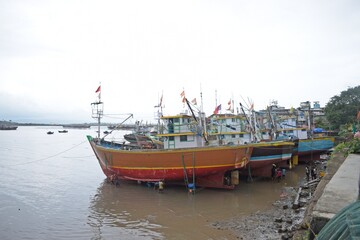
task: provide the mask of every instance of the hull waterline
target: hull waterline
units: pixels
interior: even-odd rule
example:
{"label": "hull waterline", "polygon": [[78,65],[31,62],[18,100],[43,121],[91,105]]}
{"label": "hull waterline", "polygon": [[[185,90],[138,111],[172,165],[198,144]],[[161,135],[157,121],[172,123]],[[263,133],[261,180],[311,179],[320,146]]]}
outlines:
{"label": "hull waterline", "polygon": [[229,181],[232,172],[243,169],[249,161],[252,151],[251,145],[247,146],[200,147],[195,148],[173,149],[144,149],[124,150],[121,145],[111,145],[99,142],[88,135],[88,139],[93,150],[106,177],[115,177],[121,179],[150,182],[164,181],[166,183],[186,183],[186,179],[190,182],[195,182],[197,186],[220,188],[234,188],[235,184]]}

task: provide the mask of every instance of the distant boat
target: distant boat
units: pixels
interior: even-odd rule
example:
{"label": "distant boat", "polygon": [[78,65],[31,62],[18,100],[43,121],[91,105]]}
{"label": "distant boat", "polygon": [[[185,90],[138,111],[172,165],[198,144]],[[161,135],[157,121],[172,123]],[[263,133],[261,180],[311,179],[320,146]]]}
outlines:
{"label": "distant boat", "polygon": [[46,133],[50,135],[53,134],[55,133],[52,131],[49,131]]}
{"label": "distant boat", "polygon": [[0,130],[17,130],[18,126],[16,125],[11,121],[0,121]]}
{"label": "distant boat", "polygon": [[57,132],[62,133],[68,133],[68,130],[60,130]]}
{"label": "distant boat", "polygon": [[0,130],[17,130],[18,127],[16,126],[10,126],[4,125],[0,125]]}

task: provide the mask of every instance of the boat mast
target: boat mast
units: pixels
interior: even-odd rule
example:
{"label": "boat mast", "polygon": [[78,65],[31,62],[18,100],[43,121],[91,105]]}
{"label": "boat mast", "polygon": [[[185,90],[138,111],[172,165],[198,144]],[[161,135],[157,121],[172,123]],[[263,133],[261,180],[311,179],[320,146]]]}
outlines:
{"label": "boat mast", "polygon": [[91,103],[92,109],[92,118],[97,119],[98,123],[98,139],[100,142],[100,131],[101,119],[103,115],[103,103],[101,100],[101,83],[100,85],[96,91],[95,93],[99,92],[98,98],[96,102]]}
{"label": "boat mast", "polygon": [[200,116],[204,130],[204,131],[203,135],[204,133],[206,143],[208,143],[207,136],[207,131],[206,120],[206,116],[203,110],[203,102],[202,89],[200,84],[200,91],[201,105],[200,110],[201,112]]}

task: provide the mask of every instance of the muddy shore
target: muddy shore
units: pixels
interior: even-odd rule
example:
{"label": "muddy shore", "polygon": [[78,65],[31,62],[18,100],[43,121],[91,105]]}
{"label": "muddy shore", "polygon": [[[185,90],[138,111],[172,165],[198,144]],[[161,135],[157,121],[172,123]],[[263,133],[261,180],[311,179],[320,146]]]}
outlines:
{"label": "muddy shore", "polygon": [[334,153],[326,163],[326,175],[317,181],[313,181],[307,184],[305,178],[303,183],[299,183],[299,188],[289,187],[284,187],[279,200],[273,203],[271,208],[266,211],[256,212],[248,216],[235,217],[224,221],[216,221],[211,225],[219,230],[231,230],[234,234],[234,238],[246,240],[253,239],[306,239],[309,235],[309,228],[312,216],[312,212],[315,205],[322,193],[326,185],[331,179],[345,159],[343,153]]}

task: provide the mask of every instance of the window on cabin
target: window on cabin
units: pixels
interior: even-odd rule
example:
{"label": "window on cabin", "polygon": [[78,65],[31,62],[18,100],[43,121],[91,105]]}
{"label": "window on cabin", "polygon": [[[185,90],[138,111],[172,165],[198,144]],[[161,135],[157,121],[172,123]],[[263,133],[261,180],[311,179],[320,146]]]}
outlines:
{"label": "window on cabin", "polygon": [[242,138],[245,136],[243,134],[239,134],[239,137]]}
{"label": "window on cabin", "polygon": [[219,135],[220,140],[221,139],[224,139],[225,137],[225,135]]}
{"label": "window on cabin", "polygon": [[168,128],[168,132],[170,133],[174,133],[174,128],[173,119],[169,119],[167,126]]}
{"label": "window on cabin", "polygon": [[181,122],[185,123],[189,123],[189,118],[185,118],[181,120],[183,121]]}
{"label": "window on cabin", "polygon": [[293,130],[289,130],[288,133],[293,133]]}
{"label": "window on cabin", "polygon": [[180,119],[179,118],[175,118],[173,121],[175,122],[173,123],[179,123],[180,121]]}
{"label": "window on cabin", "polygon": [[236,138],[236,135],[234,134],[231,135],[232,138]]}
{"label": "window on cabin", "polygon": [[174,136],[169,136],[169,141],[174,141]]}
{"label": "window on cabin", "polygon": [[180,138],[180,142],[187,142],[187,135],[181,135]]}

